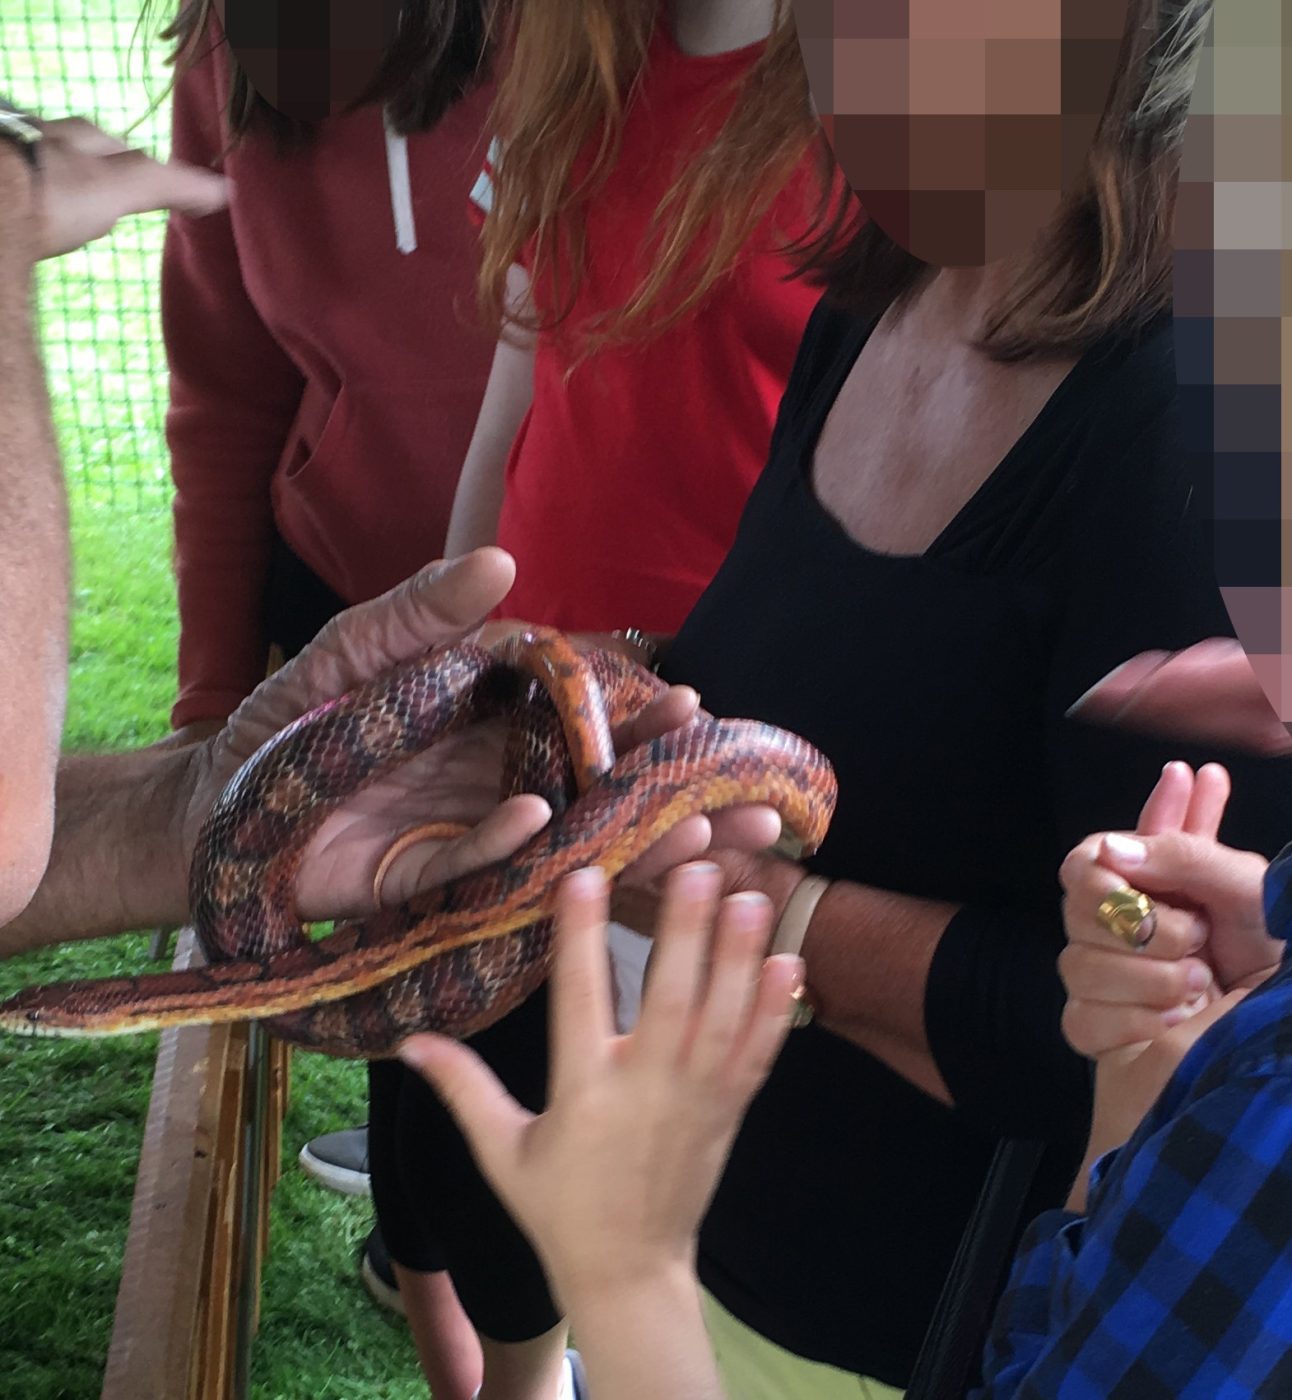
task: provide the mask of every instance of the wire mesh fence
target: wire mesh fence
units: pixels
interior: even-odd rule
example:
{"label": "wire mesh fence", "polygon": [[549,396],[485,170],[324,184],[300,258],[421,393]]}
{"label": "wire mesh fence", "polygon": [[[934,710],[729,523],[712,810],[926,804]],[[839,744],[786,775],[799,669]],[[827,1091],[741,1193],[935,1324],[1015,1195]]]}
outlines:
{"label": "wire mesh fence", "polygon": [[[166,508],[171,491],[164,440],[165,366],[158,312],[159,264],[165,219],[161,214],[133,219],[90,248],[43,265],[39,271],[40,323],[54,412],[71,493],[95,507],[154,512]],[[0,0],[0,94],[47,117],[81,115],[161,156],[167,147],[166,103],[153,107],[168,85],[164,46],[139,30],[143,0]]]}

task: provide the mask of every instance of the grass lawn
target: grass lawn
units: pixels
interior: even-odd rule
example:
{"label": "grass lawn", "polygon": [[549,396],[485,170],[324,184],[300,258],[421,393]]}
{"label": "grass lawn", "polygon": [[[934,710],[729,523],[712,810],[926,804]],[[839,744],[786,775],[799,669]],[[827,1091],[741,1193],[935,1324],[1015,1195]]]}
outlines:
{"label": "grass lawn", "polygon": [[[165,732],[174,685],[176,623],[171,575],[167,467],[160,427],[165,373],[157,322],[157,259],[164,225],[157,217],[136,221],[96,247],[44,267],[40,278],[43,338],[72,501],[76,565],[68,747],[108,749],[149,742]],[[157,1041],[151,1036],[98,1042],[0,1041],[0,1396],[32,1400],[89,1400],[99,1394]],[[252,1388],[257,1400],[413,1400],[426,1394],[403,1323],[378,1311],[358,1282],[355,1253],[370,1223],[368,1204],[340,1198],[307,1181],[295,1166],[294,1152],[312,1134],[361,1121],[366,1114],[363,1068],[304,1054],[297,1058],[284,1141],[286,1175],[276,1193]],[[0,0],[0,92],[53,116],[81,112],[120,132],[148,114],[148,94],[164,91],[164,71],[151,61],[148,86],[140,81],[145,50],[131,40],[141,0]],[[136,934],[0,962],[0,997],[39,980],[136,972],[147,965],[147,939]],[[134,138],[159,151],[164,147],[164,115],[140,125]]]}
{"label": "grass lawn", "polygon": [[[99,1394],[157,1039],[149,1036],[97,1042],[0,1040],[0,1394],[34,1400],[87,1400]],[[317,1131],[361,1121],[365,1114],[362,1068],[304,1054],[296,1058],[292,1104],[285,1134],[285,1177],[275,1194],[261,1333],[254,1353],[253,1394],[261,1400],[349,1400],[360,1397],[409,1400],[426,1395],[402,1322],[382,1314],[362,1291],[355,1268],[355,1252],[369,1225],[368,1204],[334,1196],[306,1179],[292,1160],[300,1143]],[[76,581],[68,744],[99,749],[146,742],[162,734],[173,690],[175,626],[167,515],[75,505]],[[38,952],[0,964],[0,996],[38,980],[135,972],[147,963],[147,940],[134,936]]]}

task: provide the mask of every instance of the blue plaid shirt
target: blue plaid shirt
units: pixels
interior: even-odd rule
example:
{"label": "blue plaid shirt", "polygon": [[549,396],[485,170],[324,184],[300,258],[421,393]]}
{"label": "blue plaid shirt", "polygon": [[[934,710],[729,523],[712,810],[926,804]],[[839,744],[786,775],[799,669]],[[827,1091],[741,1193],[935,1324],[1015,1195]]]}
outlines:
{"label": "blue plaid shirt", "polygon": [[[1282,969],[1214,1026],[1186,1056],[1156,1104],[1126,1146],[1102,1158],[1092,1172],[1086,1217],[1055,1211],[1037,1218],[1023,1240],[988,1343],[981,1400],[1288,1400],[1292,1395],[1292,956],[1285,956]],[[1270,932],[1292,940],[1292,852],[1291,846],[1271,865],[1264,891]]]}

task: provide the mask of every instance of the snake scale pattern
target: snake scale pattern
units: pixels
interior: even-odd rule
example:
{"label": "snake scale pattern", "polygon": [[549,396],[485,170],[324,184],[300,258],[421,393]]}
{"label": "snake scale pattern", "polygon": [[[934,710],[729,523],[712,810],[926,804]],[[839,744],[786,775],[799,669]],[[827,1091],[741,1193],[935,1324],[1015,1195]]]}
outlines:
{"label": "snake scale pattern", "polygon": [[[802,739],[759,722],[704,718],[616,758],[610,733],[665,688],[658,678],[614,652],[580,650],[559,632],[536,628],[489,649],[469,643],[438,648],[298,720],[254,754],[230,782],[203,825],[191,866],[191,917],[208,965],[190,970],[29,988],[0,1006],[0,1028],[26,1035],[113,1035],[182,1025],[264,1018],[272,1032],[302,1047],[346,1058],[387,1058],[407,1035],[425,1029],[465,1038],[514,1009],[543,982],[550,966],[552,897],[564,874],[595,863],[613,878],[686,817],[752,802],[770,804],[808,851],[821,844],[835,805],[835,778],[827,761]],[[550,801],[554,819],[509,859],[352,922],[315,941],[306,935],[294,908],[294,886],[304,850],[325,820],[361,790],[451,733],[494,716],[508,724],[501,796],[533,791]]]}

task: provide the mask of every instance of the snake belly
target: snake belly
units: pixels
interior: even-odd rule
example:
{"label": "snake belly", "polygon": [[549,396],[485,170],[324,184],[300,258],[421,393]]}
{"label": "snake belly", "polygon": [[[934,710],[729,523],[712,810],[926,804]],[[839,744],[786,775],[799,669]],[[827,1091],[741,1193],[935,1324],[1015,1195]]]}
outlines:
{"label": "snake belly", "polygon": [[[834,774],[824,757],[798,737],[754,721],[703,718],[616,758],[610,732],[665,688],[657,678],[613,652],[581,652],[561,634],[537,627],[490,650],[468,644],[439,648],[299,720],[266,744],[239,770],[215,804],[199,836],[189,877],[193,924],[208,965],[184,971],[31,987],[0,1006],[0,1028],[28,1035],[112,1035],[183,1025],[260,1019],[289,1043],[343,1058],[385,1058],[412,1032],[427,1030],[464,1038],[492,1024],[534,992],[550,970],[553,895],[563,875],[595,863],[613,878],[686,817],[752,802],[770,805],[809,851],[823,840],[836,797]],[[534,791],[550,802],[554,819],[509,859],[310,940],[295,913],[293,891],[303,852],[324,821],[358,792],[451,733],[500,715],[508,725],[502,796]]]}

